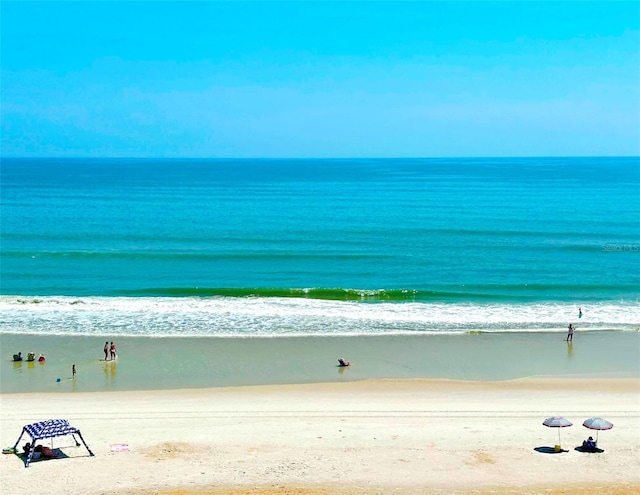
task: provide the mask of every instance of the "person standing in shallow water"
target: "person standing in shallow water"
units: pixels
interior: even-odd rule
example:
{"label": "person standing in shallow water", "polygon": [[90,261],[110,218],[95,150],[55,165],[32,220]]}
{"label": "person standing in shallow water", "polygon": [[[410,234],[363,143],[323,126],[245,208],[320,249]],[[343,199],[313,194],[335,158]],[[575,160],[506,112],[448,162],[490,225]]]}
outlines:
{"label": "person standing in shallow water", "polygon": [[111,360],[112,360],[116,359],[117,355],[116,354],[116,347],[113,341],[110,344],[110,354]]}
{"label": "person standing in shallow water", "polygon": [[572,342],[574,330],[574,328],[572,324],[569,324],[568,330],[568,334],[566,340],[568,342]]}
{"label": "person standing in shallow water", "polygon": [[104,347],[103,352],[104,350],[104,359],[105,361],[108,360],[110,349],[108,341],[106,341]]}

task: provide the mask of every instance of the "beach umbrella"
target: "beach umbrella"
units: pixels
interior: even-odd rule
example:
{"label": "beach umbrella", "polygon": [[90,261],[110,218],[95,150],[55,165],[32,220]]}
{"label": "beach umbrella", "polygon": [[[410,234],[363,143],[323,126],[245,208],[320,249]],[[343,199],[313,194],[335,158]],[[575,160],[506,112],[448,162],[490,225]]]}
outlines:
{"label": "beach umbrella", "polygon": [[605,419],[597,417],[587,418],[583,423],[583,426],[592,430],[596,430],[596,444],[598,439],[598,432],[601,430],[608,430],[613,428],[613,424]]}
{"label": "beach umbrella", "polygon": [[572,423],[567,419],[561,416],[552,416],[554,417],[549,417],[544,420],[542,424],[547,427],[558,428],[558,439],[559,437],[558,443],[559,447],[561,445],[560,438],[560,429],[566,427],[572,426]]}

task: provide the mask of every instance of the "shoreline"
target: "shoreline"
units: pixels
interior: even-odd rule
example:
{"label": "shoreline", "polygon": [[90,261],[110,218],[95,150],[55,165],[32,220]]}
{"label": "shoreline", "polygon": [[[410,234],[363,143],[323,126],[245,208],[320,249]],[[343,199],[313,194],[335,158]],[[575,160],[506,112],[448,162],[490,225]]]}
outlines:
{"label": "shoreline", "polygon": [[383,378],[354,380],[346,382],[322,382],[249,385],[193,388],[189,387],[170,389],[124,390],[109,390],[78,392],[34,392],[0,393],[0,398],[37,397],[48,399],[59,397],[77,397],[101,396],[111,394],[125,397],[143,394],[150,397],[156,397],[180,395],[212,395],[262,391],[266,393],[280,391],[300,389],[338,392],[352,387],[368,392],[384,392],[392,389],[398,391],[418,389],[451,389],[470,390],[476,388],[500,390],[504,389],[565,391],[606,391],[625,392],[640,391],[640,377],[574,376],[532,376],[499,380],[464,380],[444,378]]}
{"label": "shoreline", "polygon": [[[540,493],[586,493],[640,493],[640,409],[638,405],[640,379],[529,378],[505,381],[407,380],[368,380],[353,382],[169,390],[34,394],[0,394],[2,414],[0,436],[4,447],[14,444],[24,424],[62,417],[81,430],[95,457],[64,437],[53,440],[68,458],[34,462],[27,469],[15,455],[2,456],[0,467],[5,490],[12,493],[28,482],[43,485],[54,476],[59,481],[48,489],[52,495],[96,495],[106,493],[131,494],[203,494],[319,495]],[[583,419],[601,415],[614,423],[614,429],[600,432],[598,445],[605,450],[602,454],[584,454],[573,449],[592,432],[582,426]],[[558,441],[558,430],[541,425],[545,417],[562,414],[574,423],[561,431],[564,452],[555,455],[544,452]],[[110,446],[126,443],[128,452],[113,452]]]}
{"label": "shoreline", "polygon": [[[283,337],[275,339],[184,337],[176,338],[122,337],[116,340],[118,358],[114,361],[101,361],[105,338],[83,337],[0,334],[0,342],[3,354],[0,364],[0,393],[55,393],[103,391],[197,389],[244,386],[355,382],[380,379],[433,379],[499,381],[529,377],[640,378],[640,332],[577,332],[573,342],[566,342],[564,333],[489,333],[474,335],[439,335],[331,337]],[[46,363],[11,363],[11,355],[17,351],[43,353],[47,356]],[[339,357],[353,363],[347,368],[337,367]],[[72,380],[71,368],[75,363],[78,377]]]}

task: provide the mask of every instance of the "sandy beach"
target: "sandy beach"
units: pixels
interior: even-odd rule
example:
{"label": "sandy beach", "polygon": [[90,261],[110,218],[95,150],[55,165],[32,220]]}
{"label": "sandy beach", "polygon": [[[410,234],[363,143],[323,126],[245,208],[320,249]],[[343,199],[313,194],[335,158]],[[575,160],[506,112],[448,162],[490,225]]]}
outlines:
{"label": "sandy beach", "polygon": [[[612,379],[527,379],[487,382],[440,380],[366,380],[357,382],[180,390],[0,395],[2,447],[14,446],[24,424],[62,417],[80,430],[95,456],[91,457],[83,446],[76,447],[70,436],[53,439],[53,447],[65,454],[63,458],[32,462],[28,469],[17,455],[2,455],[2,493],[13,493],[34,487],[53,495],[202,493],[323,494],[365,494],[604,493],[613,494],[640,493],[640,379]],[[614,429],[598,433],[602,453],[583,453],[574,449],[592,432],[581,425],[585,418],[599,415],[614,423]],[[547,453],[558,442],[558,430],[541,425],[545,417],[562,414],[574,423],[561,431],[562,453]]]}

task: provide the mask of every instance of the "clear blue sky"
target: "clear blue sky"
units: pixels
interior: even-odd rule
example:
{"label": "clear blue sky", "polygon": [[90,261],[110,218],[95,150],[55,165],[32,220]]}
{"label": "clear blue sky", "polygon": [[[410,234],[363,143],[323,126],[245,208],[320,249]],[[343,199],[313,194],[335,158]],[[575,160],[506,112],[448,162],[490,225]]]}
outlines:
{"label": "clear blue sky", "polygon": [[1,1],[1,154],[9,156],[307,157],[640,155],[640,2],[517,2],[222,2],[77,2]]}

